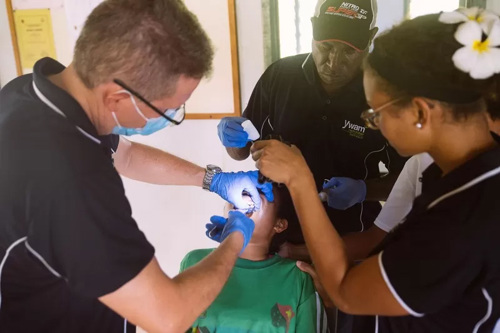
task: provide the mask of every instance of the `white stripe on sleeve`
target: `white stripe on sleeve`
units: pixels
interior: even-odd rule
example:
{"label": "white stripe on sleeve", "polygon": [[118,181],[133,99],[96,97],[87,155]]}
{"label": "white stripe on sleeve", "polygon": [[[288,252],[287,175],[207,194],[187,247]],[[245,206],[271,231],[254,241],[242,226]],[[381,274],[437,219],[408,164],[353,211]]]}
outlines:
{"label": "white stripe on sleeve", "polygon": [[378,258],[379,266],[384,280],[389,289],[395,298],[404,309],[413,316],[418,317],[422,317],[425,315],[420,313],[419,313],[410,308],[402,299],[398,294],[392,285],[389,279],[383,266],[382,259],[383,251],[379,254]]}

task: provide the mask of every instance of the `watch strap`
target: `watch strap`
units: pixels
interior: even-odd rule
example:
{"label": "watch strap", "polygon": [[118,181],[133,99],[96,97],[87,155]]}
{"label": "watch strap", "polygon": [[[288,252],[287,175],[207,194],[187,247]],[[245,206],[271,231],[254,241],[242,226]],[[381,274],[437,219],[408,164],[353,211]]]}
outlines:
{"label": "watch strap", "polygon": [[215,175],[222,172],[221,168],[215,165],[207,165],[206,169],[205,170],[205,174],[203,179],[202,188],[206,190],[210,190],[210,187],[213,179]]}

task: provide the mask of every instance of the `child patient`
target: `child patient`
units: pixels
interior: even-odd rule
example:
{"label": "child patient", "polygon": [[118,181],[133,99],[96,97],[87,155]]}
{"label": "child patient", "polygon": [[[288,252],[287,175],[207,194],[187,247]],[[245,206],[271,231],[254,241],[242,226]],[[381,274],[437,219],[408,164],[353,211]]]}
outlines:
{"label": "child patient", "polygon": [[[248,245],[237,261],[229,279],[218,297],[206,311],[198,318],[189,332],[213,333],[218,332],[277,332],[289,333],[327,332],[326,318],[321,300],[315,290],[310,276],[297,268],[294,261],[270,253],[269,249],[273,236],[280,235],[279,240],[285,242],[288,224],[297,224],[294,208],[288,192],[285,187],[279,188],[274,186],[275,202],[268,202],[263,194],[261,209],[249,215],[255,223],[255,230]],[[181,264],[181,271],[197,263],[210,253],[214,249],[199,249],[187,254]],[[225,208],[225,216],[233,207],[228,203]],[[216,221],[222,217],[215,217]]]}

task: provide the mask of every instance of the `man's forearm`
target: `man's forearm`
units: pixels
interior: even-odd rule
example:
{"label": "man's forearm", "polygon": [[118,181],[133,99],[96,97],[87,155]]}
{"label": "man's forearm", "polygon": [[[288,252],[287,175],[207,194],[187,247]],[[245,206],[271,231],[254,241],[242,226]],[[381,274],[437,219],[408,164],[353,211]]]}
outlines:
{"label": "man's forearm", "polygon": [[[375,247],[383,240],[387,233],[375,225],[374,225],[367,230],[368,231],[350,233],[342,237],[347,255],[350,262],[361,260],[366,258]],[[310,263],[311,259],[309,252],[305,244],[294,245],[294,244],[285,243],[281,248],[279,254],[284,257],[296,260],[304,261]]]}
{"label": "man's forearm", "polygon": [[303,261],[309,263],[311,263],[311,258],[308,250],[306,244],[296,244],[286,243],[281,246],[281,247],[279,251],[280,256],[294,260]]}
{"label": "man's forearm", "polygon": [[185,300],[182,305],[182,309],[190,309],[191,316],[185,320],[189,325],[195,320],[198,315],[207,309],[221,291],[227,280],[233,268],[243,244],[243,237],[239,232],[231,234],[216,250],[197,264],[184,271],[175,277],[173,281],[179,288],[181,298]]}
{"label": "man's forearm", "polygon": [[204,168],[175,156],[164,151],[145,145],[121,139],[118,150],[114,157],[115,161],[115,166],[120,174],[128,178],[153,184],[164,185],[184,185],[201,186],[205,172]]}
{"label": "man's forearm", "polygon": [[400,173],[392,173],[383,177],[375,179],[370,179],[365,181],[366,185],[366,201],[386,201]]}
{"label": "man's forearm", "polygon": [[253,142],[249,142],[246,147],[240,148],[226,147],[226,149],[230,157],[236,160],[241,161],[247,159],[250,154],[250,148]]}
{"label": "man's forearm", "polygon": [[376,246],[383,240],[387,233],[375,225],[374,225],[367,230],[363,232],[350,233],[342,237],[345,245],[347,256],[351,262],[365,259]]}
{"label": "man's forearm", "polygon": [[120,315],[149,332],[185,332],[201,313],[210,305],[220,292],[227,279],[242,248],[244,240],[241,233],[236,232],[229,235],[215,251],[199,263],[172,279],[164,274],[155,258],[135,277],[116,290],[106,295],[99,297],[99,300]]}

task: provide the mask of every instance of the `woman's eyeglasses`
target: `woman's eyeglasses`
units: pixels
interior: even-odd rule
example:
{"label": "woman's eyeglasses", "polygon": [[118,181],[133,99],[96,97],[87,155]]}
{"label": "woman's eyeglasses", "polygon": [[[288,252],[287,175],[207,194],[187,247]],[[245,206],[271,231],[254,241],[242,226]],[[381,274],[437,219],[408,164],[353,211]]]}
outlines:
{"label": "woman's eyeglasses", "polygon": [[113,82],[120,86],[124,89],[131,93],[133,96],[137,98],[142,102],[161,116],[169,121],[173,124],[177,125],[181,124],[185,117],[185,104],[184,104],[177,108],[173,109],[169,109],[162,111],[156,107],[148,101],[137,92],[128,86],[122,81],[114,78]]}
{"label": "woman's eyeglasses", "polygon": [[366,127],[370,128],[371,129],[377,130],[379,129],[380,117],[380,112],[386,108],[404,99],[401,97],[390,101],[375,109],[369,109],[363,112],[362,111],[361,118],[365,123]]}

